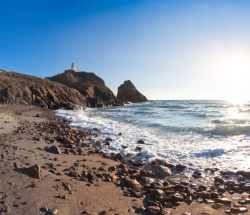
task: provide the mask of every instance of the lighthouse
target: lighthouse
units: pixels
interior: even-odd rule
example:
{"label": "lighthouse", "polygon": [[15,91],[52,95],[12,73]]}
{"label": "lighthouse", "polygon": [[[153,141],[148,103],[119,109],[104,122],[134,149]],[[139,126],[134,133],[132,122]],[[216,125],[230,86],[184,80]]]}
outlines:
{"label": "lighthouse", "polygon": [[77,72],[77,71],[76,67],[74,63],[72,63],[71,66],[71,70],[75,72]]}
{"label": "lighthouse", "polygon": [[77,72],[77,69],[74,63],[72,63],[70,69],[65,70],[65,73],[68,73]]}

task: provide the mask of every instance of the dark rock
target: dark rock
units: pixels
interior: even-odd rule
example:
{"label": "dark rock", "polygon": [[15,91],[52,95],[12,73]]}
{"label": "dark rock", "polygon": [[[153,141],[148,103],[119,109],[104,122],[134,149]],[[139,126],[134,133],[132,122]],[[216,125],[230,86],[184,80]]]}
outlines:
{"label": "dark rock", "polygon": [[150,192],[151,197],[157,200],[164,200],[162,199],[166,196],[165,195],[164,191],[163,191],[159,189],[155,189],[151,190],[151,194]]}
{"label": "dark rock", "polygon": [[171,195],[169,199],[170,199],[170,201],[175,203],[176,202],[183,201],[184,199],[184,198],[181,194],[177,193],[173,193],[175,194]]}
{"label": "dark rock", "polygon": [[163,190],[164,188],[164,186],[161,182],[155,181],[151,184],[152,189],[153,188]]}
{"label": "dark rock", "polygon": [[64,108],[69,109],[75,109],[80,107],[87,106],[84,98],[77,90],[69,88],[63,85],[39,78],[18,73],[14,72],[0,72],[0,104],[19,104],[40,106],[40,107],[52,109]]}
{"label": "dark rock", "polygon": [[114,160],[118,161],[122,161],[123,158],[121,154],[119,153],[117,154],[115,154],[113,158],[114,158]]}
{"label": "dark rock", "polygon": [[140,102],[144,102],[148,101],[147,98],[138,91],[130,80],[126,80],[128,81],[124,81],[124,83],[118,87],[118,89],[117,98],[118,102],[122,103],[122,104],[131,102],[134,103]]}
{"label": "dark rock", "polygon": [[185,170],[187,167],[186,165],[181,164],[177,164],[176,166],[176,170],[180,172]]}
{"label": "dark rock", "polygon": [[23,168],[24,173],[33,178],[41,179],[41,171],[40,166],[36,164],[36,165],[26,168]]}
{"label": "dark rock", "polygon": [[171,209],[167,208],[164,208],[160,213],[160,215],[170,215],[171,213]]}
{"label": "dark rock", "polygon": [[219,198],[215,199],[217,203],[226,204],[226,205],[231,204],[231,200],[227,199],[229,198],[221,197],[223,198]]}
{"label": "dark rock", "polygon": [[147,206],[147,211],[149,214],[156,215],[160,214],[160,212],[161,210],[159,206],[149,206],[148,208]]}
{"label": "dark rock", "polygon": [[249,210],[245,207],[233,207],[229,210],[233,213],[244,213],[248,211]]}
{"label": "dark rock", "polygon": [[224,180],[222,178],[218,177],[214,177],[214,184],[224,184]]}
{"label": "dark rock", "polygon": [[242,185],[242,190],[248,192],[246,191],[250,191],[250,183],[247,183]]}
{"label": "dark rock", "polygon": [[249,178],[250,176],[250,171],[239,171],[235,173],[238,175],[240,175],[246,178]]}
{"label": "dark rock", "polygon": [[61,152],[59,148],[57,146],[53,145],[54,146],[49,147],[47,151],[51,153],[57,154],[61,154]]}
{"label": "dark rock", "polygon": [[151,185],[155,180],[154,179],[149,177],[143,177],[145,176],[141,177],[140,182],[142,186],[146,187],[150,187]]}
{"label": "dark rock", "polygon": [[224,185],[229,188],[231,189],[234,188],[235,184],[236,185],[235,181],[229,181],[231,180],[227,181],[226,181]]}
{"label": "dark rock", "polygon": [[83,72],[76,72],[72,70],[68,70],[63,73],[52,77],[48,77],[49,80],[63,84],[66,86],[73,88],[77,90],[81,93],[84,98],[85,99],[82,100],[86,102],[86,106],[91,107],[101,107],[111,105],[116,105],[117,103],[116,99],[112,91],[107,87],[102,79],[93,73]]}
{"label": "dark rock", "polygon": [[157,165],[157,164],[153,166],[152,167],[152,171],[155,175],[156,177],[162,179],[166,178],[166,177],[171,175],[171,170],[167,167],[161,165]]}
{"label": "dark rock", "polygon": [[124,178],[124,181],[127,186],[131,187],[134,191],[138,192],[141,191],[141,187],[140,183],[136,180],[135,180],[128,178]]}
{"label": "dark rock", "polygon": [[195,178],[201,178],[202,176],[202,172],[198,170],[197,170],[193,172],[192,176]]}
{"label": "dark rock", "polygon": [[139,144],[145,144],[144,140],[141,139],[136,142]]}

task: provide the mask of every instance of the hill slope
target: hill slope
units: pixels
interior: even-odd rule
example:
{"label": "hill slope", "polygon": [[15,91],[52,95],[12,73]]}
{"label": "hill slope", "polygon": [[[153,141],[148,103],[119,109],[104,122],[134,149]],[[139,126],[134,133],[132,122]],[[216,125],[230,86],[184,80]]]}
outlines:
{"label": "hill slope", "polygon": [[67,70],[65,72],[52,77],[47,77],[47,79],[56,82],[60,83],[72,88],[76,89],[85,97],[87,106],[90,107],[100,107],[112,105],[116,105],[117,103],[116,99],[112,91],[107,87],[102,79],[93,73],[83,72],[76,72],[72,70]]}
{"label": "hill slope", "polygon": [[14,72],[0,71],[0,104],[21,104],[34,105],[46,108],[53,109],[57,109],[63,107],[67,109],[74,109],[80,106],[86,106],[86,100],[77,90],[69,88],[63,85],[47,80]]}

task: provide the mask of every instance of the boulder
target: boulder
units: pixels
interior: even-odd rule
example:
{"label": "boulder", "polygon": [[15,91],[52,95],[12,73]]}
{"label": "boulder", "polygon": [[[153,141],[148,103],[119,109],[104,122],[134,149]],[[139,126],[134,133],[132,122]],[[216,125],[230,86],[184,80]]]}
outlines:
{"label": "boulder", "polygon": [[124,83],[118,87],[118,91],[117,95],[116,99],[117,97],[118,102],[122,104],[131,102],[134,103],[142,102],[146,102],[148,101],[146,97],[137,90],[133,83],[129,80],[125,81],[124,82]]}

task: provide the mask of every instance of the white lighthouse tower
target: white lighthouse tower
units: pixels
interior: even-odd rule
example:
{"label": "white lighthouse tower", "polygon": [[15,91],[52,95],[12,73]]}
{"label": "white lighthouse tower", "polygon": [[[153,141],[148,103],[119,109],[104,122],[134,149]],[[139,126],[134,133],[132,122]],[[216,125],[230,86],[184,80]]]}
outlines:
{"label": "white lighthouse tower", "polygon": [[72,63],[71,66],[71,70],[75,72],[77,72],[77,69],[74,63]]}

